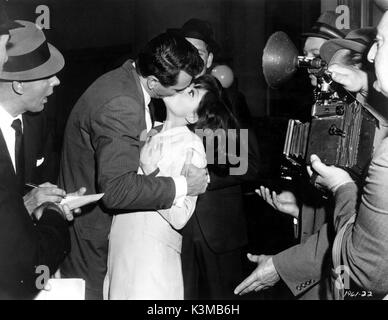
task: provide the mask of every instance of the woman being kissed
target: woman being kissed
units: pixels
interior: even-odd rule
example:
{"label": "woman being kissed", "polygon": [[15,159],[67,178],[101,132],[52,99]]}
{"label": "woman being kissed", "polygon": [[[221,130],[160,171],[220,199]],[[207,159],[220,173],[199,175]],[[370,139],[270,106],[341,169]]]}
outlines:
{"label": "woman being kissed", "polygon": [[[176,200],[170,209],[150,211],[143,211],[126,213],[114,216],[110,234],[108,261],[108,269],[104,284],[104,299],[143,299],[150,300],[183,299],[183,280],[180,254],[181,250],[182,237],[178,230],[182,229],[190,218],[194,211],[197,197],[186,196]],[[183,91],[173,96],[163,98],[167,111],[167,117],[163,126],[153,129],[155,134],[149,137],[141,151],[140,162],[140,172],[145,175],[154,174],[158,176],[179,176],[186,165],[191,163],[198,167],[204,167],[208,165],[209,170],[226,171],[228,164],[209,163],[218,160],[214,155],[220,152],[226,153],[225,141],[218,140],[214,141],[215,150],[208,150],[206,154],[204,144],[204,136],[198,133],[208,130],[215,131],[221,129],[225,131],[238,128],[237,121],[230,112],[220,84],[215,78],[209,75],[203,75],[193,81],[191,85]],[[211,156],[208,164],[206,158],[207,154]]]}

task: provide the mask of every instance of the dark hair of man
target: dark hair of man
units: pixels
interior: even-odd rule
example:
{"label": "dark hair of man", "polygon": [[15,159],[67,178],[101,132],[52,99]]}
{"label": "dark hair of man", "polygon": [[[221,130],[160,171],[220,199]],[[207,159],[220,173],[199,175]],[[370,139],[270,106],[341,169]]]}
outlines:
{"label": "dark hair of man", "polygon": [[189,43],[185,38],[179,35],[170,33],[163,33],[151,40],[139,54],[136,61],[136,67],[138,74],[144,77],[153,75],[160,81],[161,85],[167,87],[175,85],[177,82],[180,71],[184,71],[191,76],[194,77],[202,71],[203,67],[203,62],[196,48]]}
{"label": "dark hair of man", "polygon": [[[206,74],[194,80],[193,81],[195,88],[205,89],[207,91],[200,102],[197,111],[198,119],[196,123],[190,124],[187,126],[194,132],[198,129],[204,130],[209,129],[215,131],[219,129],[224,130],[226,136],[225,145],[220,145],[219,140],[217,135],[215,135],[216,139],[214,143],[214,163],[208,163],[208,169],[218,175],[223,176],[227,175],[230,171],[228,170],[232,165],[227,161],[229,160],[227,147],[229,144],[227,139],[236,139],[236,151],[239,150],[239,132],[240,126],[237,119],[230,110],[230,103],[219,81],[211,75]],[[218,158],[219,148],[226,156],[226,164],[219,163]],[[230,129],[236,129],[236,136],[232,136],[228,135]],[[204,145],[206,149],[206,141],[204,136]]]}

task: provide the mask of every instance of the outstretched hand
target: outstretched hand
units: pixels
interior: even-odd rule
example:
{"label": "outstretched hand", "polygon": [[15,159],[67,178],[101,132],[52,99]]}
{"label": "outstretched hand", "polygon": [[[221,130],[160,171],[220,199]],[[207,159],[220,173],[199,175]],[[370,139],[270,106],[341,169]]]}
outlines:
{"label": "outstretched hand", "polygon": [[259,291],[271,287],[277,283],[280,279],[279,275],[276,270],[273,263],[272,256],[262,255],[253,255],[248,253],[247,258],[252,262],[257,263],[257,268],[243,281],[238,285],[234,291],[235,294],[242,295],[248,293],[252,291]]}
{"label": "outstretched hand", "polygon": [[264,200],[275,209],[283,213],[291,215],[295,218],[299,218],[299,209],[295,195],[289,191],[282,191],[279,195],[274,191],[271,192],[269,189],[263,186],[260,186],[260,189],[256,189],[255,192]]}

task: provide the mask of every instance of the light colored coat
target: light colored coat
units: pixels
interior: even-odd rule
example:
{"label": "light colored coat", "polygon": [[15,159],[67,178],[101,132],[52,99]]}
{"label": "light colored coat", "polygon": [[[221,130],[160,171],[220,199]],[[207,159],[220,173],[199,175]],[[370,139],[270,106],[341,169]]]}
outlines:
{"label": "light colored coat", "polygon": [[[182,237],[176,230],[182,228],[190,218],[195,208],[197,197],[187,196],[179,200],[169,209],[154,211],[146,211],[121,214],[114,217],[111,229],[108,258],[108,270],[104,284],[104,299],[140,299],[173,300],[183,299],[183,283],[180,253],[181,249]],[[193,133],[186,127],[177,127],[156,134],[147,142],[144,148],[153,148],[162,143],[161,158],[157,163],[160,171],[157,176],[179,176],[185,163],[188,151],[193,148],[193,155],[191,161],[196,167],[206,167],[206,155],[201,139]],[[145,158],[148,152],[141,152],[140,163],[151,160]]]}

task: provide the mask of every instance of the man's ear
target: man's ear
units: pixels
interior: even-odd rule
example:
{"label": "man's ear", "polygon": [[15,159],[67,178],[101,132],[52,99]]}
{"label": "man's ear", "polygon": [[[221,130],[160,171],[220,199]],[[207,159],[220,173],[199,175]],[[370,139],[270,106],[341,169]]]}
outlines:
{"label": "man's ear", "polygon": [[214,57],[212,52],[210,52],[208,56],[206,68],[209,69],[211,66],[213,62],[213,59]]}
{"label": "man's ear", "polygon": [[160,82],[159,81],[155,76],[152,75],[147,77],[147,86],[150,91],[152,91],[158,86]]}
{"label": "man's ear", "polygon": [[21,95],[24,93],[24,87],[22,82],[14,81],[12,81],[12,86],[13,90],[16,94]]}

